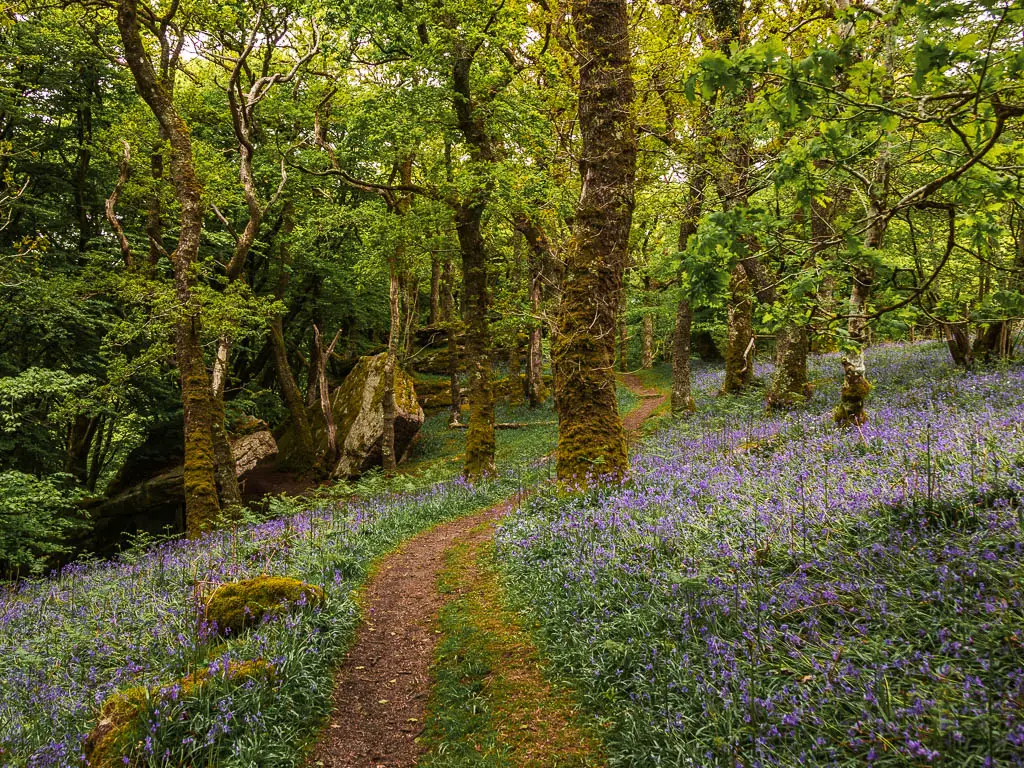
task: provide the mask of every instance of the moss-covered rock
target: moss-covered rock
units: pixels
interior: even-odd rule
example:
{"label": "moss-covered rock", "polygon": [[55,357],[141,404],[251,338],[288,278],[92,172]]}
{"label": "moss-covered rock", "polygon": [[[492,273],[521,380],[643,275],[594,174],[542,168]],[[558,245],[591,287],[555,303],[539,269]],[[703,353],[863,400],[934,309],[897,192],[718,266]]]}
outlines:
{"label": "moss-covered rock", "polygon": [[[331,401],[333,417],[337,432],[339,457],[331,471],[333,477],[354,478],[376,466],[381,466],[384,422],[383,407],[384,382],[383,378],[386,353],[370,357],[361,357],[341,386],[332,392]],[[424,421],[424,412],[418,400],[413,378],[398,368],[395,373],[395,453],[399,462],[403,459]],[[313,407],[309,413],[315,449],[321,457],[327,452],[326,426],[319,407]],[[282,465],[294,467],[297,441],[293,432],[286,430],[277,441]]]}
{"label": "moss-covered rock", "polygon": [[217,681],[240,685],[251,680],[272,680],[275,674],[273,666],[267,661],[261,660],[233,661],[213,672],[203,669],[168,684],[154,687],[137,686],[115,692],[102,705],[98,721],[86,739],[84,746],[86,765],[92,768],[131,768],[144,763],[132,757],[140,741],[145,737],[148,717],[154,705],[167,697],[186,698],[197,695],[205,687]]}
{"label": "moss-covered rock", "polygon": [[322,589],[293,578],[276,576],[261,576],[255,578],[222,585],[213,592],[206,609],[207,619],[216,623],[219,633],[235,635],[260,622],[266,616],[281,613],[290,607],[323,603],[325,595]]}

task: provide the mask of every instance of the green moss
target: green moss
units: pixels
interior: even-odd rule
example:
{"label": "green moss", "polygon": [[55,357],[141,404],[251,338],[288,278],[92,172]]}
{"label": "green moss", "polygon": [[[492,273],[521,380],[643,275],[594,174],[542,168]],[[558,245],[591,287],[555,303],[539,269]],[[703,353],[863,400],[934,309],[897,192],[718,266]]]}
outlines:
{"label": "green moss", "polygon": [[208,669],[203,669],[165,685],[153,687],[137,686],[113,693],[102,705],[98,722],[86,739],[84,749],[87,765],[91,768],[133,768],[144,763],[131,757],[139,741],[144,737],[149,714],[155,704],[171,690],[175,697],[194,697],[214,681],[221,680],[236,685],[252,680],[266,680],[274,678],[275,670],[269,662],[260,659],[230,663],[217,674],[211,674]]}
{"label": "green moss", "polygon": [[297,603],[318,604],[323,602],[325,595],[321,588],[289,577],[262,576],[221,586],[211,595],[205,614],[210,621],[215,622],[219,633],[237,635],[245,629],[259,623],[265,616],[274,615]]}
{"label": "green moss", "polygon": [[844,362],[845,376],[840,395],[840,403],[832,414],[836,424],[843,427],[852,426],[859,426],[867,422],[867,415],[865,411],[865,402],[871,390],[872,386],[863,375]]}
{"label": "green moss", "polygon": [[98,722],[87,738],[84,747],[87,763],[92,768],[105,768],[126,765],[122,757],[129,752],[141,734],[145,722],[144,713],[149,709],[150,691],[146,687],[138,686],[117,692],[108,698],[102,706]]}

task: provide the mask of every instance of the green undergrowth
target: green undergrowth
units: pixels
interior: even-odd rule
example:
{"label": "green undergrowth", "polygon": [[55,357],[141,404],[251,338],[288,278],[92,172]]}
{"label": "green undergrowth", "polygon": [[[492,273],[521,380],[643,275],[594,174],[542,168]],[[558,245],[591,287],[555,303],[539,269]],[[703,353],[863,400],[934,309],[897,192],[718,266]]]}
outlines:
{"label": "green undergrowth", "polygon": [[535,648],[519,625],[517,617],[505,609],[494,566],[492,544],[473,545],[465,542],[453,546],[446,554],[446,564],[438,583],[439,591],[452,597],[441,610],[437,626],[442,635],[432,672],[433,686],[424,738],[429,753],[418,763],[425,768],[499,767],[576,768],[604,765],[594,727],[581,721],[576,703],[564,687],[544,680]]}
{"label": "green undergrowth", "polygon": [[[97,721],[101,704],[118,691],[137,686],[168,692],[152,699],[140,714],[146,738],[130,746],[128,766],[198,765],[237,768],[252,766],[281,768],[303,764],[304,750],[331,709],[335,665],[347,650],[358,621],[357,591],[369,576],[374,562],[414,535],[434,525],[486,508],[515,492],[542,470],[501,476],[472,486],[460,482],[406,496],[381,496],[342,505],[336,502],[289,517],[215,533],[194,541],[173,541],[125,561],[76,567],[53,578],[3,596],[4,623],[0,623],[0,679],[5,680],[4,700],[0,704],[0,763],[13,768],[76,764],[82,743]],[[265,574],[295,578],[325,590],[323,605],[275,617],[224,642],[197,615],[197,594],[218,584]],[[255,680],[246,685],[227,685],[175,697],[174,682],[204,669],[264,659],[274,666],[273,680]]]}
{"label": "green undergrowth", "polygon": [[[549,399],[537,409],[521,404],[497,403],[496,408],[496,422],[526,425],[513,429],[496,429],[496,449],[495,462],[499,470],[524,467],[554,452],[557,446],[557,415],[554,410],[553,399]],[[407,460],[400,469],[400,477],[394,479],[391,484],[406,487],[417,487],[427,481],[434,482],[454,477],[461,473],[465,449],[466,430],[448,428],[448,412],[444,411],[427,417]],[[628,413],[642,401],[621,383],[616,390],[620,413]],[[463,422],[468,421],[468,412],[464,412]]]}

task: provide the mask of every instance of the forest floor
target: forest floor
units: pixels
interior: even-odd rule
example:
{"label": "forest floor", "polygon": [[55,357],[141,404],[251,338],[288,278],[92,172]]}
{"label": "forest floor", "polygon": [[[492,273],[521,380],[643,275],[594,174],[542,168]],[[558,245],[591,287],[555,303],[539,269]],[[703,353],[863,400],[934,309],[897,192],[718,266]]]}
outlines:
{"label": "forest floor", "polygon": [[[499,585],[489,562],[495,524],[524,499],[520,493],[486,510],[437,526],[414,537],[379,562],[359,597],[364,618],[336,678],[333,713],[306,765],[320,768],[404,768],[430,762],[430,745],[446,744],[452,735],[442,723],[427,724],[427,720],[443,721],[446,709],[456,707],[463,715],[465,700],[486,686],[498,709],[481,723],[459,716],[460,744],[478,753],[493,753],[498,765],[590,766],[603,764],[597,739],[580,720],[570,695],[544,678],[535,649],[513,614],[504,608]],[[645,385],[636,374],[622,374],[619,379],[641,402],[622,420],[631,437],[638,435],[645,420],[665,404],[666,395]]]}

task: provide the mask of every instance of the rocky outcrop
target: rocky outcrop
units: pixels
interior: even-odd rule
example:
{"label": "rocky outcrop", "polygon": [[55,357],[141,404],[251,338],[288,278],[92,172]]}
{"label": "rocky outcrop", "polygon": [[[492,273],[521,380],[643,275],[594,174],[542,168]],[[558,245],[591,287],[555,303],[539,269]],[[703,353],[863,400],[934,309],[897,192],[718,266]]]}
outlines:
{"label": "rocky outcrop", "polygon": [[[340,478],[355,478],[372,468],[382,465],[384,372],[386,354],[382,353],[371,357],[362,357],[338,388],[332,392],[331,400],[333,417],[337,432],[338,458],[329,469],[330,476]],[[395,375],[396,418],[395,423],[395,451],[399,461],[403,459],[424,421],[424,411],[418,402],[413,379],[399,368]],[[316,451],[319,456],[325,456],[328,451],[326,428],[322,414],[318,406],[310,410],[310,419]],[[287,429],[278,440],[281,464],[291,467],[296,447],[295,434]]]}
{"label": "rocky outcrop", "polygon": [[[78,543],[80,548],[103,555],[112,554],[127,534],[143,532],[155,534],[163,533],[168,529],[176,532],[184,529],[185,495],[181,457],[177,456],[178,464],[162,471],[152,474],[132,477],[129,473],[120,472],[112,492],[105,498],[94,500],[86,505],[93,524],[88,540]],[[277,445],[273,436],[264,423],[259,422],[245,434],[232,440],[232,449],[236,464],[236,475],[244,479],[245,475],[278,452]]]}
{"label": "rocky outcrop", "polygon": [[[373,357],[363,357],[338,389],[332,394],[332,407],[338,431],[339,458],[332,471],[333,477],[354,478],[373,467],[381,465],[384,423],[383,405],[384,385],[383,377],[386,354]],[[424,413],[417,399],[413,379],[400,369],[395,372],[395,455],[402,460],[424,421]]]}
{"label": "rocky outcrop", "polygon": [[265,459],[272,457],[278,453],[278,447],[272,434],[267,428],[243,436],[232,441],[232,451],[236,467],[236,476],[240,477],[249,472]]}

